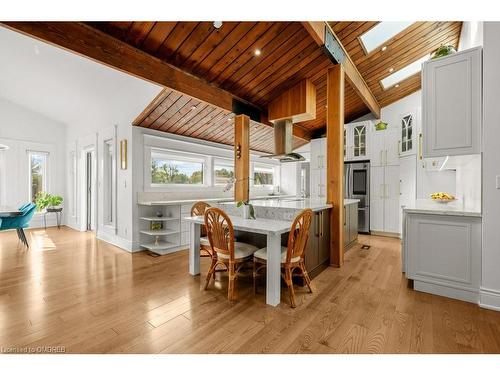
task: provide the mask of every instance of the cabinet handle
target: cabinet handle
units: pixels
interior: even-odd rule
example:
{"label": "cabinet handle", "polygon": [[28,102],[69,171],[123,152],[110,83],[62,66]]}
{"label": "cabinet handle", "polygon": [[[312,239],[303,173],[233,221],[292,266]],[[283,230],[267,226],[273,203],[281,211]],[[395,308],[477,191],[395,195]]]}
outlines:
{"label": "cabinet handle", "polygon": [[419,159],[421,160],[423,158],[422,151],[422,142],[423,136],[421,132],[419,135]]}
{"label": "cabinet handle", "polygon": [[385,153],[385,165],[387,165],[387,153],[388,153],[386,148]]}
{"label": "cabinet handle", "polygon": [[383,152],[384,151],[380,150],[380,165],[383,165]]}
{"label": "cabinet handle", "polygon": [[323,211],[321,211],[320,214],[320,237],[323,237]]}
{"label": "cabinet handle", "polygon": [[343,223],[344,227],[346,224],[346,209],[344,205]]}
{"label": "cabinet handle", "polygon": [[401,148],[402,150],[401,145],[401,140],[398,140],[398,155],[401,155]]}
{"label": "cabinet handle", "polygon": [[319,213],[318,215],[318,220],[316,220],[315,225],[315,236],[318,237],[319,235]]}
{"label": "cabinet handle", "polygon": [[398,188],[398,195],[402,195],[401,190],[401,185],[402,181],[400,178]]}

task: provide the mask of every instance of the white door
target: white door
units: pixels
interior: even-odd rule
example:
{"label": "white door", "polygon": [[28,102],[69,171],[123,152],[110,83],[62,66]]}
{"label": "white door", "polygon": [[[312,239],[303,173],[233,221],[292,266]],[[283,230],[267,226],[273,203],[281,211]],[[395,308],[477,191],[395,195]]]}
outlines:
{"label": "white door", "polygon": [[399,166],[385,166],[384,195],[385,200],[384,205],[384,231],[392,233],[400,233],[400,218],[401,214],[400,201],[400,189]]}
{"label": "white door", "polygon": [[385,146],[385,134],[387,130],[375,131],[371,132],[370,139],[370,162],[371,166],[384,166]]}
{"label": "white door", "polygon": [[370,230],[377,231],[384,231],[384,193],[384,167],[373,167],[373,165],[370,169]]}
{"label": "white door", "polygon": [[425,62],[422,71],[422,88],[424,157],[434,157],[439,156],[473,154],[480,153],[481,110],[481,90],[482,72],[481,67],[482,49],[478,47],[445,57]]}

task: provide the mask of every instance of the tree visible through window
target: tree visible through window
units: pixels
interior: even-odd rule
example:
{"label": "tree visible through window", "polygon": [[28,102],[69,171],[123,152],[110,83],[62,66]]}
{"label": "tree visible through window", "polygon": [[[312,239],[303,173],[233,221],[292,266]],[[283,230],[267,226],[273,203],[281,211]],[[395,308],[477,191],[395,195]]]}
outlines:
{"label": "tree visible through window", "polygon": [[151,182],[154,184],[190,184],[199,185],[203,184],[203,162],[176,160],[172,158],[161,157],[152,155],[151,162]]}
{"label": "tree visible through window", "polygon": [[255,166],[254,169],[254,185],[273,185],[274,169],[275,168],[269,167]]}
{"label": "tree visible through window", "polygon": [[38,193],[46,191],[46,173],[47,155],[40,153],[35,153],[31,152],[29,155],[30,167],[30,198],[32,202],[35,202]]}
{"label": "tree visible through window", "polygon": [[214,181],[215,185],[226,185],[230,180],[234,178],[234,168],[232,165],[220,164],[215,164],[214,167]]}

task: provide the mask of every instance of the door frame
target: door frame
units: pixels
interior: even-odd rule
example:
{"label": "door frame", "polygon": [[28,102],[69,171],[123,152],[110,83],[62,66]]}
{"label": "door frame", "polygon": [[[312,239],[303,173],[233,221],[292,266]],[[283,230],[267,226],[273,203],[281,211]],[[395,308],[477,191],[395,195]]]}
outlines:
{"label": "door frame", "polygon": [[[81,189],[81,224],[80,228],[83,232],[88,230],[95,231],[97,230],[97,151],[95,145],[93,144],[82,148],[81,152],[82,172],[80,181]],[[91,174],[90,178],[91,182],[91,216],[90,220],[91,224],[89,230],[88,223],[88,211],[87,207],[88,203],[88,194],[87,187],[88,175],[87,160],[88,154],[91,154]]]}

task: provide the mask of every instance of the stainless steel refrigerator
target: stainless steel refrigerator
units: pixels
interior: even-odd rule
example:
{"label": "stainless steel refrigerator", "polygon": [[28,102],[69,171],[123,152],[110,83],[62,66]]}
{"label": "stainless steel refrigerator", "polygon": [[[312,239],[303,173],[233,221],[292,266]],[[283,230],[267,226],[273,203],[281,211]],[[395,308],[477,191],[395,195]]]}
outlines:
{"label": "stainless steel refrigerator", "polygon": [[353,162],[344,162],[344,196],[348,199],[359,199],[358,208],[358,231],[361,233],[370,233],[370,198],[369,194],[370,186],[370,161],[353,161]]}

